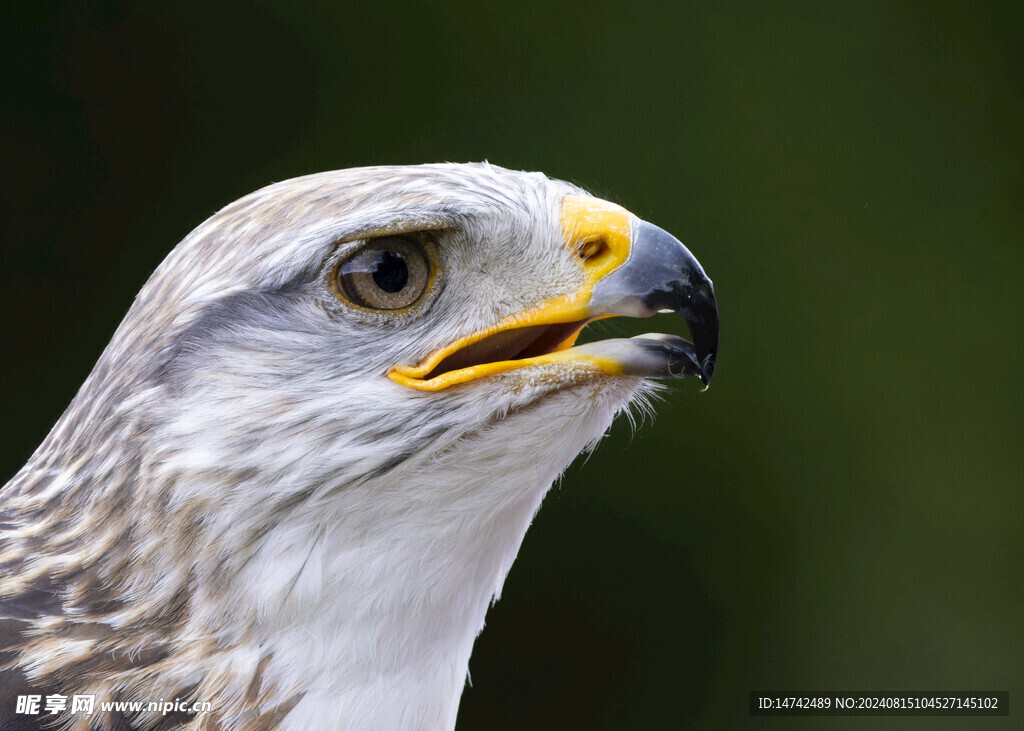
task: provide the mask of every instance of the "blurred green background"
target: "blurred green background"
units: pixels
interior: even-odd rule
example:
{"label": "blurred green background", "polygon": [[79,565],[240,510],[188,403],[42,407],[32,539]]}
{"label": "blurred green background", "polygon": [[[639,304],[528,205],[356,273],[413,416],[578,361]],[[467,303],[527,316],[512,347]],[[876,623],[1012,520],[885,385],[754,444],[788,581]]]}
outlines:
{"label": "blurred green background", "polygon": [[[1022,391],[1024,43],[1019,3],[788,2],[458,3],[8,2],[0,7],[5,96],[0,268],[4,479],[16,471],[67,405],[148,275],[179,239],[222,205],[269,182],[321,170],[369,164],[483,160],[572,180],[681,236],[716,281],[723,331],[718,373],[708,393],[686,383],[668,392],[655,420],[635,432],[621,422],[595,455],[572,466],[536,520],[472,658],[458,729],[815,728],[1020,728],[1020,710],[1009,719],[758,719],[746,715],[749,690],[1011,690],[1011,707],[1024,703]],[[613,321],[603,332],[657,330]]]}

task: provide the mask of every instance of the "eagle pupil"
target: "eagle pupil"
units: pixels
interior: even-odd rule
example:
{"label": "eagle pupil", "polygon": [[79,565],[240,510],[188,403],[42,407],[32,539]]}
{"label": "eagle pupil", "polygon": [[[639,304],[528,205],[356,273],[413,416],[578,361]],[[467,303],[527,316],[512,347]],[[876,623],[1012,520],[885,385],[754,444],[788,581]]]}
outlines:
{"label": "eagle pupil", "polygon": [[409,275],[407,264],[401,254],[390,251],[384,251],[379,253],[374,265],[372,273],[373,280],[382,291],[389,293],[397,293],[404,289],[408,281]]}

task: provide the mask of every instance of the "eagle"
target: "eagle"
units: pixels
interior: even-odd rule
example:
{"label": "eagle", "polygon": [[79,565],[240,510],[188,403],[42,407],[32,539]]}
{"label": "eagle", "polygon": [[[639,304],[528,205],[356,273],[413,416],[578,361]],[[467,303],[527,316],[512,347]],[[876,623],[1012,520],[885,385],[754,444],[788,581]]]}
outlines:
{"label": "eagle", "polygon": [[[0,726],[6,729],[375,730],[453,729],[474,642],[547,490],[578,454],[594,447],[618,414],[650,399],[662,379],[695,377],[707,385],[714,372],[720,326],[712,282],[689,250],[668,232],[567,182],[483,163],[366,167],[310,175],[267,186],[219,210],[176,246],[145,284],[88,378],[45,440],[0,493]],[[610,316],[646,317],[665,310],[681,314],[690,335],[654,334],[574,344],[587,323]],[[92,712],[70,708],[77,695],[96,699]],[[51,697],[66,699],[63,709],[47,711]]]}

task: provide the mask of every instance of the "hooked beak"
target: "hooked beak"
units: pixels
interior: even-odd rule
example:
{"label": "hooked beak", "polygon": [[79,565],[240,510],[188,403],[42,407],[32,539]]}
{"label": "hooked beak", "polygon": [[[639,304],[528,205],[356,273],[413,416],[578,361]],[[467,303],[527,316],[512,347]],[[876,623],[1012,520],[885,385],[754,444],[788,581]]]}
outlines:
{"label": "hooked beak", "polygon": [[686,375],[697,376],[707,386],[713,377],[718,346],[719,332],[718,310],[712,283],[695,257],[680,241],[659,227],[639,219],[633,219],[630,254],[624,264],[597,282],[589,308],[594,312],[635,317],[648,317],[656,313],[669,311],[680,315],[686,323],[693,340],[689,348],[680,345],[680,359],[686,363]]}
{"label": "hooked beak", "polygon": [[[436,351],[416,366],[394,366],[387,375],[397,383],[421,390],[434,391],[517,368],[569,360],[587,362],[604,374],[652,377],[697,377],[707,386],[714,374],[719,336],[719,319],[713,284],[698,261],[680,241],[662,229],[636,217],[616,204],[585,196],[567,196],[562,203],[562,225],[566,246],[579,255],[586,281],[579,291],[545,301]],[[591,321],[611,316],[646,317],[668,310],[682,316],[694,341],[690,342],[676,335],[655,334],[599,341],[573,347],[581,329]]]}

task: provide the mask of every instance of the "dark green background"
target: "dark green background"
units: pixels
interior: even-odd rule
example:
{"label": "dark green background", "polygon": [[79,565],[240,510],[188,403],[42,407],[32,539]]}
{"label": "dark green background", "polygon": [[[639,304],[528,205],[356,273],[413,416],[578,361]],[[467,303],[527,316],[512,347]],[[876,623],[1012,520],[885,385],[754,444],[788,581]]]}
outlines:
{"label": "dark green background", "polygon": [[[1021,710],[1009,719],[751,719],[746,710],[750,690],[1009,690],[1018,710],[1024,703],[1022,392],[1022,157],[1024,45],[1014,3],[591,3],[239,3],[11,3],[0,8],[3,86],[2,337],[3,472],[13,474],[66,406],[149,273],[180,238],[220,206],[268,182],[321,170],[368,164],[482,159],[572,180],[681,236],[715,279],[723,326],[718,374],[710,391],[676,386],[636,435],[623,423],[591,458],[574,465],[541,511],[473,656],[458,729],[815,728],[1008,728],[1018,726]],[[604,332],[638,331],[616,320]]]}

